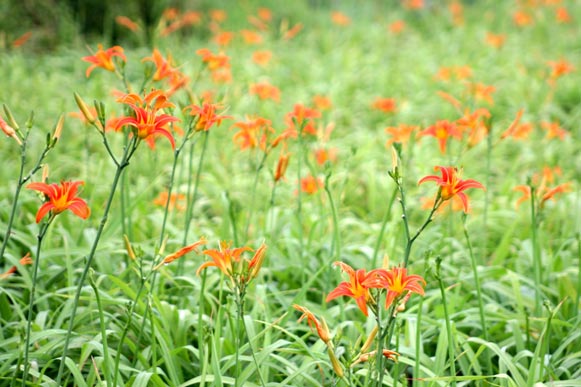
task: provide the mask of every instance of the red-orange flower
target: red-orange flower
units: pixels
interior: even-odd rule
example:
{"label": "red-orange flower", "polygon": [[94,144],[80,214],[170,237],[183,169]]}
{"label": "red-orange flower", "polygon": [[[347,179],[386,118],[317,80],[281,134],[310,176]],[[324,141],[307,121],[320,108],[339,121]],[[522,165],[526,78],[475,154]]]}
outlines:
{"label": "red-orange flower", "polygon": [[385,132],[391,137],[386,141],[386,147],[390,147],[395,142],[403,144],[409,142],[411,136],[414,132],[418,130],[418,126],[409,125],[405,124],[400,124],[396,127],[389,127],[385,128]]}
{"label": "red-orange flower", "polygon": [[221,107],[219,104],[204,102],[202,106],[194,105],[194,104],[187,106],[184,110],[190,109],[190,115],[197,117],[196,126],[193,128],[197,131],[207,131],[214,125],[219,126],[223,120],[232,118],[231,116],[221,115],[216,114],[216,110]]}
{"label": "red-orange flower", "polygon": [[506,40],[506,35],[502,34],[496,34],[489,32],[487,32],[485,40],[487,44],[493,47],[498,49],[502,47],[504,44]]}
{"label": "red-orange flower", "polygon": [[329,294],[326,299],[326,303],[338,297],[343,296],[351,297],[354,299],[358,306],[365,316],[368,316],[368,312],[367,303],[371,298],[368,288],[364,284],[368,276],[365,269],[360,269],[356,271],[348,265],[342,262],[335,262],[334,265],[339,266],[343,272],[347,273],[349,280],[341,283],[332,291]]}
{"label": "red-orange flower", "polygon": [[367,288],[383,288],[387,290],[385,306],[386,309],[392,305],[393,301],[404,294],[404,291],[407,294],[416,293],[424,296],[424,290],[422,285],[426,283],[424,279],[418,275],[407,275],[407,268],[395,267],[389,270],[383,269],[373,270],[367,274],[367,279],[363,282],[363,286]]}
{"label": "red-orange flower", "polygon": [[151,57],[147,57],[142,60],[143,62],[148,61],[155,63],[156,70],[153,76],[153,81],[158,81],[171,76],[176,70],[171,65],[172,60],[171,56],[168,56],[167,60],[164,58],[158,49],[154,49],[153,53]]}
{"label": "red-orange flower", "polygon": [[311,195],[316,193],[319,189],[323,188],[324,185],[322,180],[309,175],[309,176],[302,178],[300,182],[301,191],[307,194]]}
{"label": "red-orange flower", "polygon": [[230,66],[229,61],[229,57],[223,53],[217,54],[212,53],[209,49],[203,48],[196,51],[196,54],[202,56],[202,62],[205,63],[210,71],[214,71],[223,68],[229,68]]}
{"label": "red-orange flower", "polygon": [[249,30],[241,30],[240,33],[243,39],[246,44],[250,44],[252,45],[261,43],[263,39],[261,35],[255,31]]}
{"label": "red-orange flower", "polygon": [[77,197],[77,189],[79,185],[84,185],[84,181],[78,181],[66,182],[64,181],[59,184],[49,184],[38,182],[29,184],[27,188],[41,192],[45,195],[46,201],[39,209],[36,215],[36,223],[39,223],[44,216],[51,211],[55,215],[69,209],[76,215],[86,220],[90,214],[90,210],[87,204],[84,200]]}
{"label": "red-orange flower", "polygon": [[161,90],[154,90],[148,94],[142,99],[139,95],[131,93],[124,96],[117,101],[130,106],[134,112],[134,116],[121,117],[116,123],[116,129],[126,126],[131,126],[138,137],[147,141],[149,145],[153,148],[155,143],[154,139],[156,135],[161,135],[167,138],[175,149],[175,140],[167,125],[173,122],[180,121],[179,119],[168,114],[163,113],[159,113],[162,109],[175,106],[167,100],[167,96]]}
{"label": "red-orange flower", "polygon": [[178,259],[188,253],[192,251],[196,251],[197,252],[196,248],[207,243],[207,240],[203,237],[199,238],[201,239],[192,244],[182,248],[176,252],[168,255],[157,265],[152,270],[157,270],[161,267],[170,263]]}
{"label": "red-orange flower", "polygon": [[[185,207],[183,203],[186,199],[186,195],[179,193],[172,193],[169,197],[169,204],[168,208],[170,211],[174,209],[181,210],[185,210]],[[153,204],[158,206],[165,207],[168,202],[168,191],[160,192],[156,199],[154,199]]]}
{"label": "red-orange flower", "polygon": [[404,30],[406,26],[405,22],[402,20],[396,20],[390,24],[388,28],[389,28],[390,32],[396,35],[399,34],[404,31]]}
{"label": "red-orange flower", "polygon": [[331,14],[331,19],[334,24],[341,26],[347,26],[351,24],[351,20],[348,16],[343,13],[339,11],[332,11]]}
{"label": "red-orange flower", "polygon": [[301,306],[297,304],[293,304],[294,308],[304,314],[302,314],[298,321],[299,322],[306,318],[308,324],[311,329],[315,329],[317,333],[320,338],[325,344],[329,343],[331,339],[329,329],[323,317],[320,322],[316,317],[310,310],[305,307]]}
{"label": "red-orange flower", "polygon": [[271,126],[271,121],[261,117],[257,117],[243,122],[238,122],[232,125],[240,130],[233,136],[233,141],[240,146],[241,150],[248,149],[259,148],[264,151],[267,151],[267,149],[271,144],[268,143],[268,136],[275,131]]}
{"label": "red-orange flower", "polygon": [[127,28],[128,29],[134,32],[138,31],[140,29],[139,25],[126,16],[117,16],[115,19],[116,23]]}
{"label": "red-orange flower", "polygon": [[264,66],[269,65],[268,64],[272,57],[272,52],[267,50],[262,50],[264,51],[255,51],[252,56],[252,60],[257,64],[264,67]]}
{"label": "red-orange flower", "polygon": [[275,86],[271,85],[268,83],[263,82],[261,83],[250,84],[249,93],[252,95],[256,95],[263,100],[270,99],[276,102],[280,102],[280,90]]}
{"label": "red-orange flower", "polygon": [[[12,266],[5,272],[1,274],[0,275],[0,280],[6,279],[7,278],[16,272],[18,268],[17,266]],[[25,256],[20,259],[19,263],[24,266],[25,265],[30,265],[34,262],[30,256],[30,252],[28,252]]]}
{"label": "red-orange flower", "polygon": [[448,167],[436,166],[434,170],[440,170],[442,176],[441,177],[433,175],[426,176],[419,180],[418,184],[421,184],[427,181],[432,181],[437,183],[440,187],[440,196],[444,201],[448,200],[454,196],[458,196],[462,201],[464,209],[464,212],[468,213],[468,199],[466,195],[463,191],[470,188],[486,189],[481,183],[471,179],[464,180],[460,180],[457,168],[453,167]]}
{"label": "red-orange flower", "polygon": [[558,138],[558,139],[562,140],[566,139],[564,138],[569,135],[568,131],[562,128],[558,122],[542,122],[541,125],[542,128],[547,131],[546,138],[550,139],[554,138]]}
{"label": "red-orange flower", "polygon": [[288,153],[283,149],[279,157],[273,177],[275,182],[277,182],[282,179],[283,179],[289,164],[290,154]]}
{"label": "red-orange flower", "polygon": [[196,272],[197,276],[204,269],[208,267],[216,267],[222,271],[226,275],[230,277],[233,275],[233,261],[236,262],[240,261],[241,254],[252,249],[248,247],[230,248],[230,244],[221,240],[219,250],[211,249],[203,251],[203,254],[208,256],[213,260],[203,263]]}
{"label": "red-orange flower", "polygon": [[575,68],[572,64],[565,60],[560,60],[558,61],[548,61],[547,63],[551,70],[550,77],[550,81],[554,81],[559,78],[569,73],[574,72]]}
{"label": "red-orange flower", "polygon": [[420,136],[433,136],[438,140],[439,146],[441,153],[445,153],[448,139],[452,137],[458,139],[462,138],[461,131],[457,128],[455,123],[450,122],[447,120],[441,120],[419,133]]}
{"label": "red-orange flower", "polygon": [[555,10],[555,18],[557,22],[565,24],[569,23],[573,20],[572,19],[566,7],[560,7]]}
{"label": "red-orange flower", "polygon": [[95,55],[82,57],[82,60],[86,61],[93,64],[86,70],[86,77],[89,77],[90,73],[96,68],[99,67],[103,68],[108,71],[115,72],[116,66],[113,60],[113,57],[118,57],[125,61],[127,60],[123,52],[123,48],[119,46],[114,46],[103,51],[103,47],[100,43],[98,46],[98,50]]}
{"label": "red-orange flower", "polygon": [[385,98],[379,97],[375,99],[371,105],[373,109],[382,111],[386,113],[392,113],[396,111],[396,103],[395,99],[391,98]]}

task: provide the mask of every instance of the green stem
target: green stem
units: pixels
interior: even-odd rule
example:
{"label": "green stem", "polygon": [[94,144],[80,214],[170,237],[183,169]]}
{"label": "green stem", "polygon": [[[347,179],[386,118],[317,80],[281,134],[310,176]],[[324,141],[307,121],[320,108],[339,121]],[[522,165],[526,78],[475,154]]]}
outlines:
{"label": "green stem", "polygon": [[258,183],[260,172],[263,169],[268,153],[265,151],[256,170],[253,184],[251,188],[252,191],[250,199],[250,206],[245,229],[245,238],[248,239],[249,230],[254,210],[255,204],[256,194],[256,190]]}
{"label": "green stem", "polygon": [[111,378],[111,368],[109,350],[107,336],[106,326],[104,314],[100,296],[99,290],[92,276],[93,275],[89,275],[89,281],[90,285],[93,289],[98,309],[101,334],[101,338],[103,349],[103,368],[102,372],[105,377],[107,385],[113,386]]}
{"label": "green stem", "polygon": [[[466,214],[463,214],[463,225],[464,235],[467,243],[474,279],[474,285],[476,289],[479,311],[482,332],[485,340],[487,343],[489,341],[488,332],[484,310],[484,301],[482,295],[480,282],[478,272],[476,261],[473,250],[466,224],[466,220],[467,218]],[[490,356],[486,356],[487,361],[487,365],[489,374],[492,374],[492,364]]]}
{"label": "green stem", "polygon": [[413,387],[418,387],[421,376],[420,362],[421,340],[421,326],[422,316],[423,302],[424,298],[421,296],[418,305],[418,311],[416,321],[415,349],[414,377],[413,380]]}
{"label": "green stem", "polygon": [[24,348],[24,368],[22,382],[22,387],[26,386],[30,366],[28,361],[29,357],[29,353],[31,330],[36,288],[41,249],[43,239],[50,225],[54,219],[55,215],[51,214],[50,218],[42,224],[37,237],[37,248],[34,263],[32,282],[28,306],[27,323]]}
{"label": "green stem", "polygon": [[456,386],[456,378],[455,355],[455,347],[450,320],[447,304],[446,295],[445,289],[443,281],[441,277],[441,257],[436,257],[436,271],[435,276],[437,280],[441,294],[445,321],[448,340],[448,344],[450,367],[450,371],[452,378],[452,386]]}
{"label": "green stem", "polygon": [[[204,157],[206,152],[208,143],[209,135],[209,131],[205,131],[203,134],[204,138],[201,152],[195,179],[193,193],[189,199],[188,197],[188,207],[186,216],[186,220],[184,230],[184,245],[188,234],[190,229],[191,223],[193,216],[193,211],[197,195]],[[192,163],[190,161],[190,172]],[[192,148],[191,152],[193,152],[193,144]],[[188,175],[191,176],[192,172]]]}
{"label": "green stem", "polygon": [[577,299],[575,303],[575,316],[579,316],[579,305],[581,302],[581,232],[576,233],[577,245],[578,266],[577,295]]}
{"label": "green stem", "polygon": [[[119,366],[121,358],[121,353],[123,345],[129,329],[131,325],[132,320],[135,309],[145,285],[147,278],[141,278],[139,287],[134,300],[128,313],[128,318],[117,347],[114,367],[114,371],[113,373],[114,377],[112,386],[117,386],[117,383],[119,371]],[[151,339],[154,340],[154,338]]]}
{"label": "green stem", "polygon": [[72,307],[71,314],[69,318],[69,324],[65,338],[63,352],[62,356],[60,360],[60,365],[56,381],[56,385],[60,386],[62,378],[69,345],[79,301],[87,274],[92,264],[99,242],[108,219],[109,213],[120,178],[125,168],[129,165],[129,161],[136,150],[140,142],[136,137],[133,137],[125,149],[121,163],[117,166],[115,175],[112,182],[109,196],[106,202],[104,213],[102,217],[94,240],[89,254],[86,261],[84,269],[79,280]]}
{"label": "green stem", "polygon": [[538,243],[538,234],[537,213],[535,197],[536,193],[535,186],[529,185],[531,198],[530,202],[531,218],[531,232],[533,256],[533,263],[535,287],[535,315],[539,315],[541,312],[541,297],[542,293],[541,288],[541,258]]}
{"label": "green stem", "polygon": [[236,345],[235,354],[235,387],[239,387],[239,379],[241,371],[240,365],[241,366],[239,358],[240,353],[241,339],[242,330],[241,326],[243,323],[243,313],[244,295],[240,293],[240,289],[235,289],[236,295],[237,313],[236,334],[235,347]]}
{"label": "green stem", "polygon": [[333,236],[333,242],[331,250],[334,254],[336,260],[340,260],[341,244],[339,228],[339,222],[338,218],[337,211],[329,186],[329,182],[331,174],[329,171],[325,179],[324,185],[324,189],[326,193],[331,207],[333,222],[334,229]]}
{"label": "green stem", "polygon": [[243,315],[242,316],[242,324],[244,329],[244,333],[248,340],[250,350],[253,361],[255,364],[256,369],[262,386],[266,387],[266,384],[261,373],[259,364],[256,357],[254,349],[252,345],[252,341],[248,333],[248,330],[244,320]]}
{"label": "green stem", "polygon": [[385,213],[383,218],[381,227],[375,244],[372,262],[372,267],[375,268],[377,267],[377,260],[381,243],[383,239],[383,235],[384,235],[387,223],[391,216],[391,211],[399,188],[396,187],[388,202],[388,206]]}

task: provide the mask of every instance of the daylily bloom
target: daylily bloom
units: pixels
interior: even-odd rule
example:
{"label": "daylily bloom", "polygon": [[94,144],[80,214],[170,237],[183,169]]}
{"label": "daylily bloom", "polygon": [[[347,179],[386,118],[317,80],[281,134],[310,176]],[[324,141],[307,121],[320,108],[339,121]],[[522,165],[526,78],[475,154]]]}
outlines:
{"label": "daylily bloom", "polygon": [[332,11],[331,14],[331,19],[333,23],[339,26],[347,26],[351,24],[351,20],[348,16],[343,13],[339,11]]}
{"label": "daylily bloom", "polygon": [[486,189],[481,183],[471,179],[463,180],[459,179],[457,167],[448,167],[436,166],[434,170],[440,170],[442,176],[441,177],[433,175],[426,176],[419,180],[418,184],[421,184],[427,181],[431,181],[435,182],[440,186],[439,195],[443,201],[449,200],[454,196],[458,196],[462,201],[464,209],[464,212],[468,213],[468,199],[466,195],[463,191],[470,188]]}
{"label": "daylily bloom", "polygon": [[569,23],[573,20],[572,19],[566,7],[560,7],[555,10],[555,18],[557,22],[565,24]]}
{"label": "daylily bloom", "polygon": [[259,148],[266,152],[271,145],[268,141],[269,134],[274,132],[274,130],[271,126],[271,121],[261,117],[255,117],[257,118],[250,119],[244,122],[238,122],[232,125],[240,130],[233,136],[233,141],[240,146],[241,150],[248,149]]}
{"label": "daylily bloom", "polygon": [[492,95],[496,90],[495,86],[491,85],[486,85],[482,83],[469,83],[466,85],[469,92],[473,95],[475,99],[487,102],[489,105],[493,105],[494,101]]}
{"label": "daylily bloom", "polygon": [[373,270],[369,272],[365,281],[363,281],[363,286],[367,288],[382,288],[387,290],[385,305],[385,309],[389,308],[396,299],[405,294],[416,293],[424,296],[424,291],[422,283],[425,285],[425,281],[420,275],[407,275],[407,268],[395,267],[389,270],[383,269]]}
{"label": "daylily bloom", "polygon": [[176,252],[172,254],[168,255],[157,265],[152,270],[158,270],[159,268],[172,262],[192,251],[196,251],[197,252],[196,248],[207,243],[207,240],[203,237],[194,243],[188,246],[182,248]]}
{"label": "daylily bloom", "polygon": [[261,43],[263,39],[261,35],[255,31],[245,29],[240,31],[240,33],[245,43],[251,45],[259,44]]}
{"label": "daylily bloom", "polygon": [[275,86],[263,82],[261,83],[251,84],[248,92],[252,95],[256,95],[262,100],[270,99],[276,102],[280,102],[280,90]]}
{"label": "daylily bloom", "polygon": [[501,48],[504,44],[506,40],[506,35],[502,34],[496,34],[489,32],[487,32],[486,36],[485,41],[488,45],[497,49]]}
{"label": "daylily bloom", "polygon": [[397,35],[404,31],[404,30],[406,26],[405,22],[402,20],[396,20],[390,24],[388,28],[392,34]]}
{"label": "daylily bloom", "polygon": [[333,163],[336,161],[337,157],[337,149],[335,148],[326,149],[324,148],[319,148],[314,151],[314,156],[317,163],[318,164],[322,166],[323,165],[327,162]]}
{"label": "daylily bloom", "polygon": [[201,253],[208,256],[213,260],[203,263],[196,272],[197,276],[204,269],[211,266],[216,267],[223,273],[229,277],[232,277],[234,273],[233,262],[239,262],[241,254],[247,251],[251,251],[252,249],[248,247],[230,248],[230,244],[221,240],[219,250],[213,249],[206,250]]}
{"label": "daylily bloom", "polygon": [[[0,275],[0,280],[6,279],[7,278],[16,272],[18,268],[17,266],[12,266],[5,272],[1,274]],[[25,265],[30,265],[34,262],[30,256],[30,252],[28,252],[25,256],[20,259],[19,263],[24,266]]]}
{"label": "daylily bloom", "polygon": [[385,132],[391,137],[386,141],[386,147],[390,147],[395,142],[403,144],[409,142],[412,134],[413,133],[418,130],[418,126],[409,125],[405,124],[400,124],[396,127],[389,127],[385,128]]}
{"label": "daylily bloom", "polygon": [[77,197],[76,198],[78,185],[84,185],[84,181],[63,182],[59,184],[48,184],[40,182],[30,183],[26,188],[38,191],[44,194],[47,201],[41,206],[36,215],[36,223],[39,223],[44,216],[51,211],[55,215],[69,209],[76,215],[86,220],[90,214],[90,209],[85,201]]}
{"label": "daylily bloom", "polygon": [[212,21],[217,22],[219,23],[225,21],[227,18],[227,12],[221,9],[211,9],[209,12],[210,17]]}
{"label": "daylily bloom", "polygon": [[216,114],[216,110],[222,105],[205,102],[200,106],[194,104],[187,106],[184,110],[190,109],[190,115],[197,117],[197,120],[194,129],[197,131],[207,131],[214,125],[219,126],[223,120],[232,118],[231,116],[221,115]]}
{"label": "daylily bloom", "polygon": [[547,63],[551,70],[549,82],[553,83],[559,78],[569,73],[574,72],[575,68],[572,64],[565,60],[561,60],[557,61],[548,61]]}
{"label": "daylily bloom", "polygon": [[155,63],[156,70],[153,76],[153,81],[158,81],[171,76],[176,70],[171,66],[172,59],[169,55],[167,59],[164,58],[158,49],[154,49],[152,56],[144,58],[141,62],[149,61]]}
{"label": "daylily bloom", "polygon": [[255,51],[252,56],[252,58],[253,62],[259,65],[264,67],[267,66],[270,61],[272,57],[272,52],[267,50],[263,50],[265,51]]}
{"label": "daylily bloom", "polygon": [[528,26],[533,24],[533,20],[531,15],[525,11],[519,10],[515,12],[514,12],[512,16],[513,16],[513,20],[516,25],[520,27]]}
{"label": "daylily bloom", "polygon": [[462,136],[460,130],[457,128],[455,123],[450,122],[447,120],[441,120],[419,133],[420,136],[433,136],[438,140],[439,146],[441,153],[445,153],[448,139],[452,137],[460,140]]}
{"label": "daylily bloom", "polygon": [[140,29],[139,25],[126,16],[117,16],[115,19],[116,23],[120,25],[125,27],[134,32],[138,31]]}
{"label": "daylily bloom", "polygon": [[86,70],[86,77],[89,77],[91,73],[95,68],[99,67],[103,68],[108,71],[114,72],[116,70],[116,66],[113,60],[113,57],[117,56],[125,62],[126,58],[123,52],[123,48],[119,46],[114,46],[103,51],[103,47],[100,43],[98,46],[98,51],[92,56],[86,56],[81,59],[93,64]]}
{"label": "daylily bloom", "polygon": [[321,111],[330,109],[332,107],[332,103],[329,97],[321,95],[316,95],[312,97],[313,104],[317,110]]}
{"label": "daylily bloom", "polygon": [[284,32],[282,35],[282,39],[285,40],[290,40],[294,38],[303,28],[303,24],[301,23],[297,23],[292,27]]}
{"label": "daylily bloom", "polygon": [[541,125],[542,128],[547,131],[547,133],[546,138],[550,139],[554,138],[558,138],[558,139],[562,140],[566,139],[564,138],[569,135],[568,131],[562,128],[558,122],[542,122]]}
{"label": "daylily bloom", "polygon": [[[179,193],[172,193],[169,199],[169,205],[168,209],[171,210],[176,209],[184,211],[185,207],[183,203],[186,199],[186,195]],[[168,199],[168,191],[164,191],[159,193],[158,198],[154,199],[153,204],[164,207],[166,206]]]}
{"label": "daylily bloom", "polygon": [[371,105],[373,109],[382,111],[386,113],[392,113],[396,111],[396,103],[395,99],[391,98],[385,98],[379,97],[375,99]]}
{"label": "daylily bloom", "polygon": [[323,342],[327,344],[331,341],[330,334],[328,327],[323,317],[320,322],[315,315],[307,308],[294,303],[293,306],[294,308],[302,313],[303,313],[297,322],[300,322],[306,318],[308,324],[311,329],[315,329],[318,335]]}
{"label": "daylily bloom", "polygon": [[490,118],[491,116],[490,112],[484,108],[478,108],[472,112],[465,110],[464,116],[457,120],[456,123],[459,129],[468,133],[468,143],[471,147],[475,145],[485,138],[488,132],[488,128],[486,124],[485,120]]}
{"label": "daylily bloom", "polygon": [[322,180],[309,175],[301,179],[300,184],[301,191],[307,194],[311,195],[316,193],[319,189],[323,188],[324,184]]}
{"label": "daylily bloom", "polygon": [[168,101],[166,95],[157,89],[147,94],[143,100],[139,95],[131,93],[124,96],[117,101],[128,105],[134,110],[134,116],[121,117],[116,123],[116,129],[126,126],[131,126],[138,137],[147,141],[149,146],[153,148],[155,144],[154,139],[155,135],[161,135],[167,138],[170,142],[173,148],[175,148],[175,141],[173,136],[167,125],[173,122],[180,121],[178,118],[164,113],[158,114],[159,111],[166,108],[175,106]]}
{"label": "daylily bloom", "polygon": [[347,273],[349,280],[341,283],[332,291],[329,294],[326,299],[326,303],[338,297],[343,296],[351,297],[354,299],[358,306],[365,316],[368,316],[368,312],[367,303],[372,300],[372,298],[369,292],[368,287],[364,286],[364,283],[368,277],[365,269],[359,269],[356,271],[348,265],[342,262],[335,262],[334,265],[340,267],[343,272]]}
{"label": "daylily bloom", "polygon": [[202,62],[205,63],[210,71],[214,71],[223,68],[229,68],[230,66],[229,61],[229,57],[222,53],[218,54],[214,54],[208,48],[203,48],[196,51],[196,54],[202,56]]}

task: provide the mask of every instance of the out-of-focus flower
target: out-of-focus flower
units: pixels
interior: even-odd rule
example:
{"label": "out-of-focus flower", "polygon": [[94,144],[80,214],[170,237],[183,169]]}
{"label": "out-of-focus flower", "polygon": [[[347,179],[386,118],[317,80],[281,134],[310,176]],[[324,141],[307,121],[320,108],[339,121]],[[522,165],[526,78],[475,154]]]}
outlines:
{"label": "out-of-focus flower", "polygon": [[321,95],[314,95],[312,99],[315,109],[320,110],[318,111],[323,111],[331,109],[333,105],[329,97]]}
{"label": "out-of-focus flower", "polygon": [[572,19],[566,7],[558,7],[555,11],[555,18],[558,23],[567,24],[572,22]]}
{"label": "out-of-focus flower", "polygon": [[565,137],[569,135],[568,131],[562,128],[558,122],[542,122],[541,125],[542,128],[547,131],[546,138],[550,139],[557,138],[562,141],[566,138]]}
{"label": "out-of-focus flower", "polygon": [[448,167],[436,166],[434,170],[440,170],[442,176],[430,175],[426,176],[419,180],[418,184],[423,184],[424,182],[431,181],[435,182],[439,187],[438,196],[444,201],[448,200],[457,195],[462,201],[464,209],[464,212],[468,213],[468,198],[464,192],[467,189],[471,188],[486,189],[481,183],[471,179],[461,180],[457,168],[453,167]]}
{"label": "out-of-focus flower", "polygon": [[[169,202],[168,209],[171,211],[175,209],[180,210],[185,210],[185,205],[183,204],[186,199],[185,195],[180,193],[172,193],[169,197]],[[168,191],[164,191],[159,193],[159,195],[154,199],[153,204],[158,206],[165,207],[168,202]]]}
{"label": "out-of-focus flower", "polygon": [[272,52],[267,50],[262,50],[264,51],[255,51],[252,56],[252,61],[260,66],[264,67],[268,65],[272,57]]}
{"label": "out-of-focus flower", "polygon": [[217,109],[221,108],[221,105],[204,102],[201,107],[193,104],[188,106],[183,110],[190,110],[190,115],[197,117],[197,120],[194,129],[197,131],[207,131],[214,125],[219,126],[223,120],[232,118],[231,116],[223,115],[219,115],[215,113]]}
{"label": "out-of-focus flower", "polygon": [[259,148],[266,153],[272,145],[269,139],[270,135],[275,132],[271,125],[271,121],[261,117],[256,117],[249,120],[237,122],[232,126],[238,128],[238,132],[233,137],[233,141],[238,144],[241,150]]}
{"label": "out-of-focus flower", "polygon": [[207,48],[197,49],[196,54],[202,57],[202,62],[205,63],[210,71],[214,71],[223,68],[230,68],[229,57],[223,53],[215,54]]}
{"label": "out-of-focus flower", "polygon": [[286,114],[285,119],[287,126],[288,137],[297,137],[300,130],[304,134],[313,135],[317,135],[316,127],[313,120],[321,117],[321,112],[315,109],[307,107],[302,104],[294,104],[293,111]]}
{"label": "out-of-focus flower", "polygon": [[488,45],[497,49],[501,48],[505,43],[506,39],[506,35],[504,34],[495,34],[487,31],[485,41]]}
{"label": "out-of-focus flower", "polygon": [[244,29],[244,30],[239,31],[245,43],[250,45],[254,45],[262,43],[263,39],[263,38],[258,32]]}
{"label": "out-of-focus flower", "polygon": [[123,52],[123,48],[119,46],[114,46],[103,51],[103,46],[99,43],[97,52],[91,56],[86,56],[81,59],[93,64],[86,70],[86,77],[89,77],[91,73],[95,68],[99,67],[112,72],[116,71],[116,66],[113,58],[118,57],[124,62],[126,62],[126,58]]}
{"label": "out-of-focus flower", "polygon": [[314,178],[316,177],[310,175],[301,179],[300,183],[300,187],[301,191],[305,193],[310,195],[314,194],[320,190],[324,185],[323,181],[319,178]]}
{"label": "out-of-focus flower", "polygon": [[455,108],[459,110],[461,109],[462,105],[462,103],[457,99],[450,94],[442,91],[437,91],[437,95],[444,100],[449,103]]}
{"label": "out-of-focus flower", "polygon": [[522,27],[529,26],[533,24],[533,19],[531,15],[527,12],[523,10],[519,10],[514,12],[512,16],[513,20],[513,21],[518,27]]}
{"label": "out-of-focus flower", "polygon": [[282,39],[285,40],[290,40],[294,38],[303,28],[303,24],[302,23],[298,23],[294,25],[294,26],[287,30],[282,33]]}
{"label": "out-of-focus flower", "polygon": [[565,75],[575,71],[575,67],[569,62],[565,60],[560,60],[558,61],[548,61],[547,63],[551,70],[549,77],[549,83],[554,84],[556,80]]}
{"label": "out-of-focus flower", "polygon": [[378,97],[373,101],[371,105],[373,109],[381,111],[387,113],[391,113],[395,112],[397,108],[396,106],[396,102],[394,98],[386,98]]}
{"label": "out-of-focus flower", "polygon": [[14,40],[13,40],[11,44],[13,48],[17,48],[22,46],[32,37],[32,33],[31,31],[27,31],[20,36]]}
{"label": "out-of-focus flower", "polygon": [[[0,275],[0,280],[3,280],[9,277],[13,274],[18,270],[18,266],[12,266],[5,272],[1,274]],[[20,259],[19,263],[23,266],[27,265],[31,265],[33,262],[29,251],[25,256]]]}
{"label": "out-of-focus flower", "polygon": [[221,31],[214,35],[214,36],[212,40],[218,45],[223,47],[228,46],[235,36],[233,32],[229,31]]}
{"label": "out-of-focus flower", "polygon": [[461,139],[462,135],[460,130],[457,128],[456,124],[447,120],[442,120],[437,122],[433,125],[427,128],[419,133],[420,136],[430,136],[435,137],[438,142],[441,153],[445,153],[448,139],[451,138]]}
{"label": "out-of-focus flower", "polygon": [[396,127],[389,127],[385,128],[385,132],[390,136],[386,142],[386,147],[390,147],[395,142],[404,144],[408,143],[413,133],[418,131],[419,127],[417,126],[404,124],[400,124]]}
{"label": "out-of-focus flower", "polygon": [[87,219],[90,214],[90,210],[86,202],[82,199],[77,197],[77,190],[79,185],[84,185],[83,181],[64,181],[59,184],[48,184],[41,182],[30,183],[26,188],[44,193],[46,201],[39,209],[36,215],[36,223],[39,223],[44,216],[50,212],[55,215],[59,214],[68,209],[76,215],[83,219]]}
{"label": "out-of-focus flower", "polygon": [[496,90],[495,86],[491,85],[486,85],[482,83],[467,83],[467,89],[470,94],[472,94],[477,101],[484,101],[493,106],[494,102],[492,95]]}
{"label": "out-of-focus flower", "polygon": [[490,118],[491,115],[487,108],[479,108],[471,112],[465,109],[464,116],[457,120],[456,123],[457,127],[464,132],[468,133],[468,142],[470,146],[473,146],[480,142],[488,133],[488,129],[485,121]]}
{"label": "out-of-focus flower", "polygon": [[167,60],[164,58],[158,49],[154,49],[153,53],[151,57],[147,57],[142,60],[144,62],[149,61],[155,63],[156,70],[153,76],[153,81],[159,81],[165,78],[171,77],[171,76],[176,70],[171,66],[172,58],[169,54]]}
{"label": "out-of-focus flower", "polygon": [[348,16],[343,13],[339,11],[332,11],[331,14],[331,21],[335,24],[339,26],[347,26],[351,24],[351,20]]}
{"label": "out-of-focus flower", "polygon": [[287,151],[283,149],[280,154],[273,176],[275,183],[279,181],[284,178],[289,162],[290,157],[290,153],[285,152]]}
{"label": "out-of-focus flower", "polygon": [[424,0],[402,0],[402,3],[405,8],[412,10],[419,10],[424,8],[425,6]]}
{"label": "out-of-focus flower", "polygon": [[455,25],[459,25],[463,24],[464,20],[464,9],[460,1],[456,0],[453,0],[448,6],[448,8],[452,17],[452,20]]}
{"label": "out-of-focus flower", "polygon": [[314,151],[314,153],[315,159],[318,165],[324,165],[328,162],[333,163],[336,161],[337,157],[337,149],[335,148],[325,149],[327,148],[319,148]]}
{"label": "out-of-focus flower", "polygon": [[397,20],[393,22],[388,26],[390,32],[395,35],[397,35],[401,33],[405,30],[406,26],[405,22],[402,20]]}
{"label": "out-of-focus flower", "polygon": [[276,102],[280,102],[280,91],[277,87],[265,82],[260,83],[250,84],[249,94],[253,95],[257,95],[262,100],[270,99]]}
{"label": "out-of-focus flower", "polygon": [[212,21],[219,23],[223,22],[227,19],[227,15],[226,11],[219,9],[213,9],[209,11],[209,15]]}
{"label": "out-of-focus flower", "polygon": [[136,32],[140,30],[140,26],[129,18],[125,16],[117,16],[115,19],[116,23],[128,29],[133,32]]}

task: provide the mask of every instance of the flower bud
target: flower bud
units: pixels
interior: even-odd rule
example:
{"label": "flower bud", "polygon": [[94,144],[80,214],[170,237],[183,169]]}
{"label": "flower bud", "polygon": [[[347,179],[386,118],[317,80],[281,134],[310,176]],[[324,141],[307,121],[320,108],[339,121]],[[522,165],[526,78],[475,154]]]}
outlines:
{"label": "flower bud", "polygon": [[74,92],[74,97],[77,104],[83,115],[87,121],[88,122],[92,124],[94,123],[96,119],[90,111],[88,107],[84,101],[82,99],[79,94],[75,93]]}

